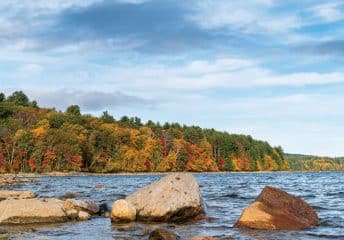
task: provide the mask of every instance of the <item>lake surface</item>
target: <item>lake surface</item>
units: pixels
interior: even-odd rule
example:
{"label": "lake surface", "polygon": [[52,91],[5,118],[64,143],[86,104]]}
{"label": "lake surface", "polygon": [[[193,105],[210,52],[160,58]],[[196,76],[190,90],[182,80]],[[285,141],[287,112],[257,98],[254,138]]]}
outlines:
{"label": "lake surface", "polygon": [[[119,224],[112,224],[109,218],[95,217],[85,222],[73,222],[51,225],[27,226],[22,228],[14,227],[0,227],[11,232],[10,237],[14,239],[59,239],[63,240],[76,239],[84,240],[91,239],[147,239],[149,231],[156,227],[165,227],[184,237],[203,235],[212,236],[216,239],[237,239],[248,240],[255,239],[259,240],[274,239],[344,239],[344,173],[230,173],[226,174],[195,174],[200,185],[203,198],[206,205],[206,214],[214,219],[210,222],[205,221],[182,224],[145,224],[141,223]],[[312,229],[301,231],[270,231],[242,230],[234,228],[234,224],[239,217],[243,208],[247,207],[258,195],[265,185],[275,186],[300,197],[310,204],[318,214],[321,220],[321,226]],[[160,179],[164,175],[117,175],[115,176],[79,176],[57,177],[39,177],[40,182],[11,188],[12,189],[33,190],[41,197],[57,197],[69,192],[79,192],[83,195],[79,199],[89,199],[99,203],[107,203],[111,206],[112,202],[125,197],[141,187]],[[97,183],[105,186],[102,188],[96,188]]]}

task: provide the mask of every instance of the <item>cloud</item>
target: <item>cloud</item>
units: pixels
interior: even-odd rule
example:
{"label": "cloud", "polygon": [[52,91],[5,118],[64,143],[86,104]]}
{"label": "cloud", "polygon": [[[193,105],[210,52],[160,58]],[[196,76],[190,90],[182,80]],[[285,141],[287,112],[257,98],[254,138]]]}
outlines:
{"label": "cloud", "polygon": [[41,106],[51,107],[53,106],[59,109],[65,110],[67,106],[75,104],[79,105],[83,111],[97,112],[109,109],[115,109],[123,107],[129,108],[138,107],[147,108],[151,108],[155,106],[154,101],[144,98],[137,96],[127,94],[119,91],[115,92],[86,91],[74,90],[70,91],[66,90],[61,90],[49,92],[41,92],[29,90],[28,94],[32,99],[36,99]]}
{"label": "cloud", "polygon": [[[149,54],[162,54],[191,53],[195,51],[213,51],[217,49],[227,50],[241,45],[249,45],[251,40],[246,38],[245,33],[240,33],[242,29],[233,27],[230,31],[220,26],[216,29],[205,29],[194,19],[211,19],[205,12],[196,13],[201,10],[194,8],[198,1],[186,3],[169,0],[159,1],[139,1],[131,0],[111,1],[89,0],[85,2],[76,0],[70,1],[54,1],[38,1],[34,3],[27,1],[21,4],[0,3],[0,11],[4,17],[2,26],[0,20],[0,29],[18,29],[10,36],[0,38],[0,43],[4,46],[10,46],[19,50],[46,51],[59,49],[77,51],[85,50],[90,51],[94,50],[117,51],[131,51]],[[266,22],[274,29],[274,23]],[[9,10],[4,11],[5,7]]]}
{"label": "cloud", "polygon": [[240,47],[240,52],[246,54],[252,54],[252,49],[262,49],[265,53],[274,51],[263,46],[268,40],[271,45],[278,45],[297,41],[306,42],[314,38],[313,33],[302,31],[304,27],[316,25],[320,23],[326,15],[331,16],[333,11],[339,11],[336,7],[339,2],[332,1],[326,4],[319,5],[311,1],[297,5],[289,2],[285,3],[270,0],[227,1],[191,0],[186,2],[167,0],[162,1],[150,0],[118,0],[114,1],[92,0],[68,0],[35,1],[5,0],[0,2],[0,43],[4,48],[9,47],[16,50],[43,51],[58,50],[64,53],[82,51],[92,52],[100,50],[125,53],[136,52],[148,54],[166,54],[173,55],[186,53],[191,54],[201,51],[215,54],[219,52],[228,53],[236,52]]}
{"label": "cloud", "polygon": [[342,6],[343,8],[343,3],[339,1],[335,1],[331,2],[331,1],[326,3],[317,5],[312,8],[312,11],[315,16],[325,21],[326,22],[333,22],[341,20],[344,18],[343,15],[343,11]]}
{"label": "cloud", "polygon": [[[196,11],[189,17],[205,29],[213,29],[225,27],[228,30],[232,30],[254,34],[266,34],[270,35],[278,33],[285,33],[293,29],[296,29],[302,26],[302,21],[293,13],[289,12],[285,13],[281,12],[277,13],[272,10],[276,7],[280,7],[281,6],[272,0],[258,0],[236,1],[219,0],[217,1],[200,0],[195,2]],[[278,17],[278,21],[274,20]]]}
{"label": "cloud", "polygon": [[186,21],[184,15],[188,10],[180,4],[169,1],[127,2],[129,1],[114,2],[107,1],[89,5],[85,7],[69,8],[52,17],[56,21],[48,28],[39,29],[33,36],[37,41],[37,44],[30,49],[33,50],[47,50],[64,46],[88,43],[95,43],[93,47],[105,46],[109,50],[113,49],[118,50],[118,45],[124,45],[124,43],[129,43],[133,49],[144,52],[153,53],[185,51],[191,48],[203,48],[209,45],[211,39],[216,42],[216,39],[206,32],[199,29],[196,24],[190,21]]}
{"label": "cloud", "polygon": [[[260,63],[246,58],[218,58],[206,60],[195,60],[176,66],[168,66],[160,64],[138,64],[120,65],[103,70],[98,77],[108,83],[108,87],[118,87],[121,89],[125,89],[129,88],[134,91],[142,92],[159,91],[199,91],[213,89],[241,89],[259,87],[263,88],[268,87],[282,86],[287,87],[297,87],[343,83],[344,81],[344,73],[335,71],[323,72],[311,71],[284,73],[278,73],[267,68],[260,66]],[[114,79],[113,76],[121,76],[121,79]]]}
{"label": "cloud", "polygon": [[333,41],[328,41],[317,43],[313,43],[306,45],[298,46],[291,49],[292,53],[303,54],[317,55],[338,56],[343,56],[344,54],[344,40],[337,40]]}

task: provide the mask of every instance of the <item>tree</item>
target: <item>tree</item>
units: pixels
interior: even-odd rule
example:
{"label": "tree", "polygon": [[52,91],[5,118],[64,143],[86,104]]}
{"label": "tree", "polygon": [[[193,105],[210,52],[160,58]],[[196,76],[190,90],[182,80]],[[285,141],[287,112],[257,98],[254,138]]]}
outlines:
{"label": "tree", "polygon": [[103,114],[100,119],[101,119],[103,123],[115,123],[115,120],[113,116],[108,113],[108,111],[104,111]]}
{"label": "tree", "polygon": [[77,105],[71,105],[66,109],[66,113],[70,115],[79,116],[81,115],[80,111],[80,107]]}
{"label": "tree", "polygon": [[35,100],[31,102],[30,105],[31,106],[35,108],[38,108],[37,100],[36,102]]}
{"label": "tree", "polygon": [[30,102],[29,103],[29,98],[21,91],[16,91],[11,94],[13,95],[8,96],[7,100],[8,102],[12,102],[16,104],[17,105],[28,106]]}
{"label": "tree", "polygon": [[0,92],[0,102],[6,101],[5,100],[6,98],[4,93]]}

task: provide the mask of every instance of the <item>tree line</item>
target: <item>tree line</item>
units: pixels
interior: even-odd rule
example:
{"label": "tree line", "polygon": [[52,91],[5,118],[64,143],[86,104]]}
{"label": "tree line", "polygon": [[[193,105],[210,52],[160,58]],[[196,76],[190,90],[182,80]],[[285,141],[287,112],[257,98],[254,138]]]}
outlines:
{"label": "tree line", "polygon": [[285,157],[288,161],[290,170],[295,171],[344,171],[344,157],[338,157],[334,158],[317,156],[308,155],[294,154],[285,154]]}
{"label": "tree line", "polygon": [[124,172],[132,172],[203,171],[250,171],[273,170],[288,170],[289,166],[281,147],[271,147],[267,142],[255,140],[250,136],[233,134],[217,131],[213,129],[203,129],[197,126],[188,126],[175,123],[168,123],[162,124],[150,121],[143,123],[140,118],[124,116],[117,120],[106,111],[99,118],[88,114],[82,114],[78,105],[69,106],[64,112],[58,111],[53,108],[40,108],[36,101],[31,101],[22,91],[16,91],[7,97],[0,92],[0,172],[38,172],[61,171],[78,171],[107,173]]}

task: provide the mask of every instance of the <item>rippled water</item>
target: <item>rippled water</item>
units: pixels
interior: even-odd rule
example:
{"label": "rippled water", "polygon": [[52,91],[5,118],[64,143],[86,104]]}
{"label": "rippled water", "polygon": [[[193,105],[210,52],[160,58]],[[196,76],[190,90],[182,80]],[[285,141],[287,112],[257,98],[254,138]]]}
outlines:
{"label": "rippled water", "polygon": [[[0,227],[10,232],[10,237],[14,239],[109,239],[147,239],[149,231],[158,226],[167,228],[184,237],[203,235],[212,236],[216,239],[260,239],[344,239],[344,173],[230,173],[226,174],[195,174],[200,185],[203,198],[207,208],[207,215],[214,218],[211,222],[205,221],[180,224],[145,224],[141,223],[119,224],[112,224],[108,218],[100,217],[94,217],[91,221],[66,223],[62,224],[18,227]],[[243,208],[249,205],[266,185],[275,186],[304,199],[316,210],[321,220],[321,226],[312,229],[301,231],[273,231],[241,230],[233,227]],[[39,183],[34,183],[24,186],[17,187],[14,189],[29,189],[37,192],[40,197],[56,197],[68,192],[78,192],[82,193],[81,199],[90,199],[99,203],[107,203],[111,206],[112,202],[132,193],[139,188],[160,179],[163,175],[118,175],[114,176],[90,176],[56,177],[41,177]],[[104,188],[96,188],[96,184],[103,184]]]}

